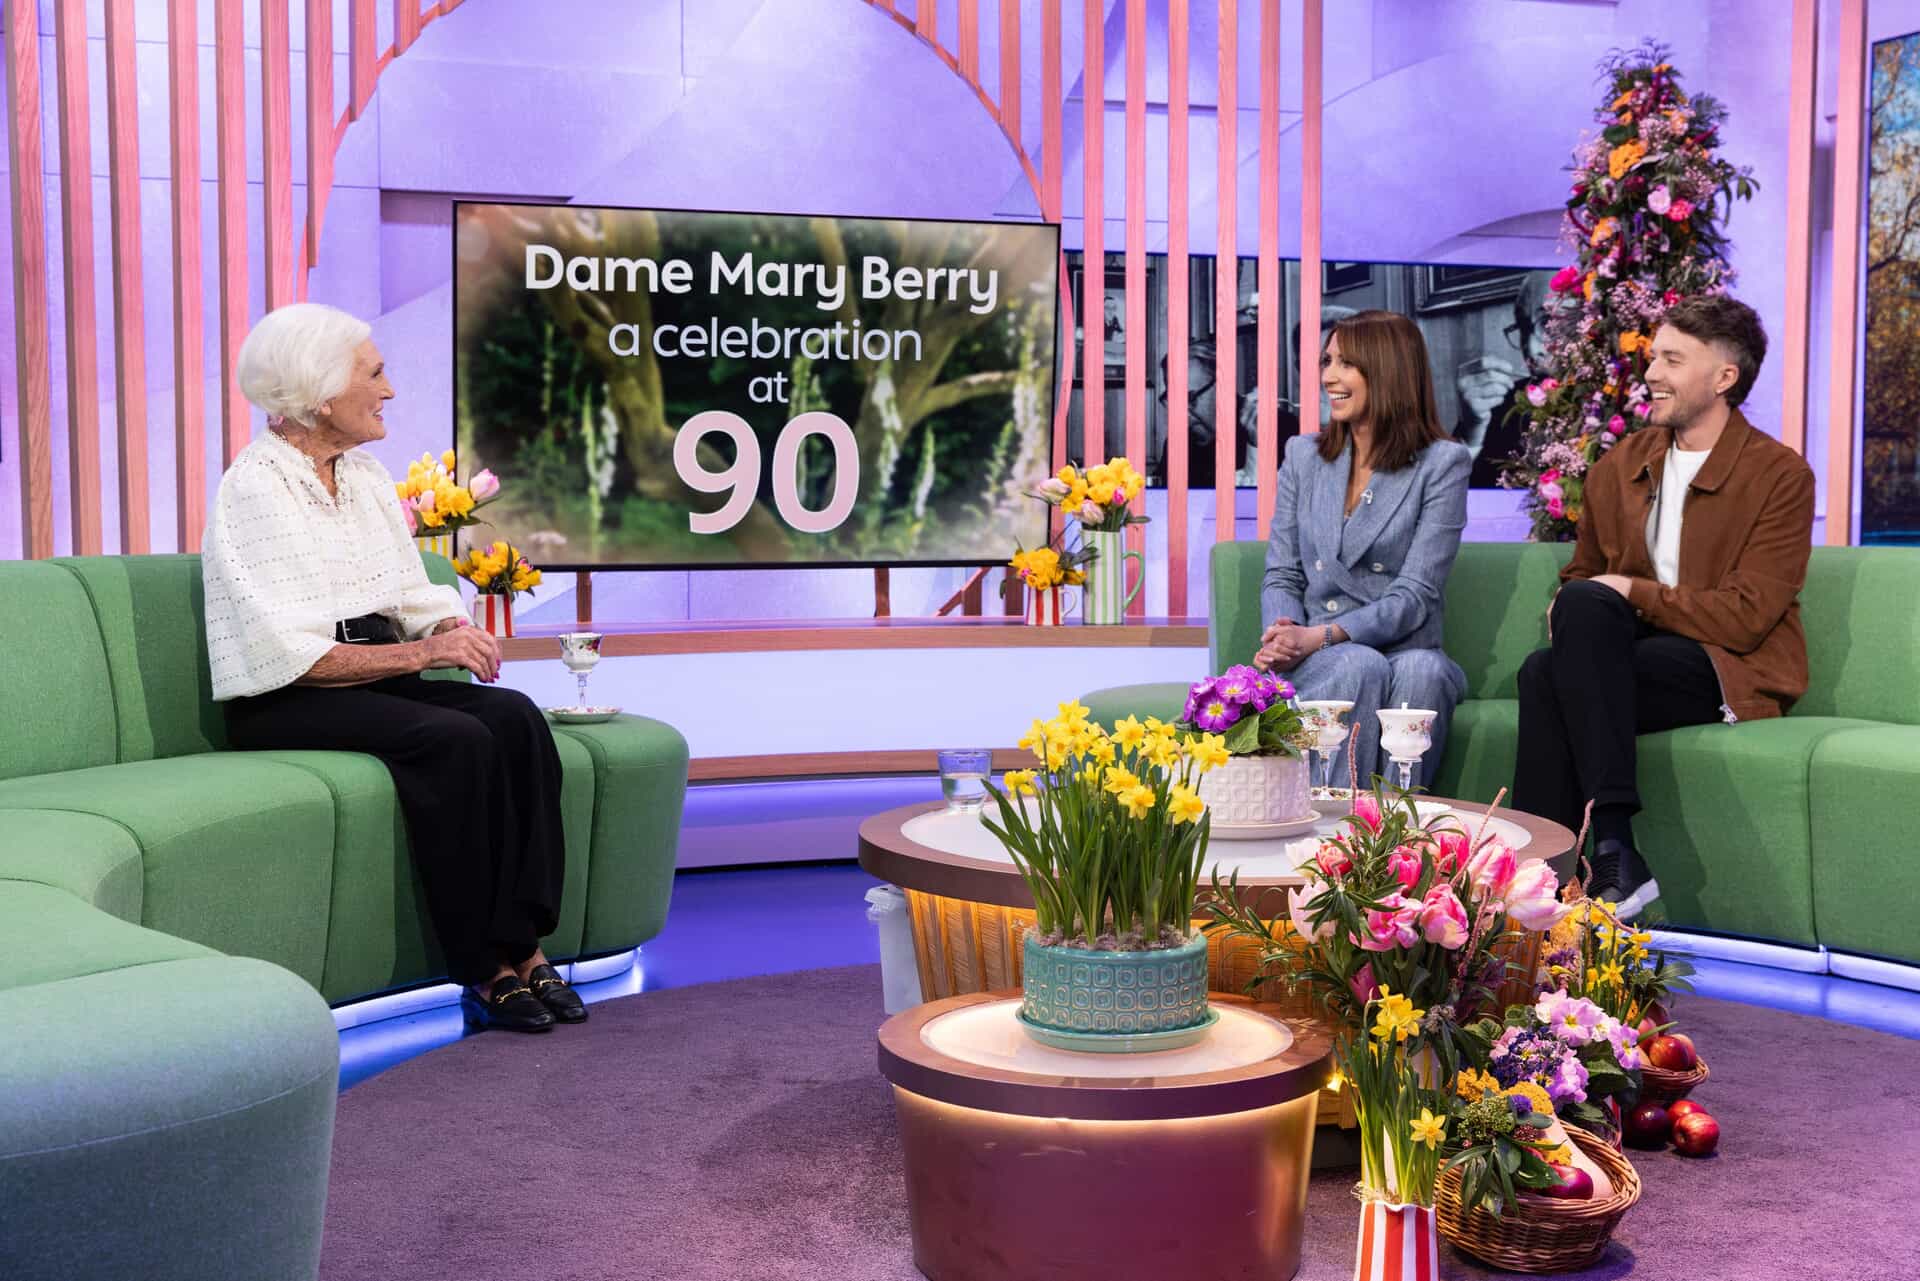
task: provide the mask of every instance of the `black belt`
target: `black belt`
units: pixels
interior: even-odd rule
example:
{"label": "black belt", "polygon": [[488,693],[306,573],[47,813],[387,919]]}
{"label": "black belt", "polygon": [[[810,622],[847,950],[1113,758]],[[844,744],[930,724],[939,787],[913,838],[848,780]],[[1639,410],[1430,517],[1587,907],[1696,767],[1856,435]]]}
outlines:
{"label": "black belt", "polygon": [[391,619],[381,614],[370,614],[336,623],[335,636],[337,642],[345,644],[396,644],[402,641],[402,635]]}

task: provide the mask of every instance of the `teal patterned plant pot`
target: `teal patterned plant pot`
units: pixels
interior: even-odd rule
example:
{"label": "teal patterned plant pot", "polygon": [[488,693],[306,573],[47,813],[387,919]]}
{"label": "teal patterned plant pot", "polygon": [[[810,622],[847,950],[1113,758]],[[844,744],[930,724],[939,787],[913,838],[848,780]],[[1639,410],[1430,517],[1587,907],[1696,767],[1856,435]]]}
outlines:
{"label": "teal patterned plant pot", "polygon": [[1024,937],[1022,1015],[1031,1028],[1123,1037],[1172,1032],[1208,1023],[1208,949],[1205,937],[1197,935],[1179,948],[1138,951],[1106,951],[1042,945],[1031,932]]}

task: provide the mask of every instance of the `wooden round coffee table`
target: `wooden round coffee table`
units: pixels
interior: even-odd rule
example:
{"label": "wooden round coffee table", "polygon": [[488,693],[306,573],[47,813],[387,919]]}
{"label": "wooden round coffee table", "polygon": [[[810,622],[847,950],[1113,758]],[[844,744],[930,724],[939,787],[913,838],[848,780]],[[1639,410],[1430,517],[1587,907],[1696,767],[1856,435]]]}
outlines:
{"label": "wooden round coffee table", "polygon": [[[949,811],[938,801],[891,809],[865,820],[859,832],[859,863],[868,873],[905,889],[923,1000],[1016,988],[1021,984],[1022,937],[1033,924],[1032,897],[1011,859],[975,813]],[[1217,867],[1223,880],[1238,871],[1240,897],[1276,919],[1285,915],[1281,891],[1302,883],[1287,845],[1314,837],[1310,835],[1285,839],[1210,842],[1211,869],[1202,875],[1202,895],[1210,894],[1211,870]],[[1563,879],[1572,869],[1575,833],[1556,823],[1504,808],[1491,811],[1487,830],[1507,841],[1523,860],[1546,859]],[[1216,933],[1209,936],[1211,988],[1241,993],[1259,969],[1260,954],[1253,942]],[[1531,1001],[1539,935],[1528,934],[1501,944],[1512,978],[1500,995],[1506,1001]],[[1309,1017],[1315,1012],[1306,988],[1273,983],[1263,986],[1260,995],[1294,1016]],[[1446,806],[1472,834],[1490,807],[1442,798],[1423,798],[1420,804]],[[1352,1124],[1351,1101],[1345,1096],[1329,1095],[1321,1112],[1330,1123]],[[1317,835],[1334,833],[1340,820],[1328,817],[1318,826]]]}
{"label": "wooden round coffee table", "polygon": [[1211,996],[1221,1021],[1194,1047],[1141,1054],[1096,1054],[1050,1049],[1028,1038],[1015,1021],[1019,992],[961,995],[896,1014],[879,1032],[879,1067],[893,1087],[906,1169],[915,1264],[932,1281],[1017,1276],[1026,1281],[1163,1281],[1170,1277],[1291,1277],[1298,1267],[1318,1096],[1332,1069],[1331,1040],[1322,1026],[1231,995]]}

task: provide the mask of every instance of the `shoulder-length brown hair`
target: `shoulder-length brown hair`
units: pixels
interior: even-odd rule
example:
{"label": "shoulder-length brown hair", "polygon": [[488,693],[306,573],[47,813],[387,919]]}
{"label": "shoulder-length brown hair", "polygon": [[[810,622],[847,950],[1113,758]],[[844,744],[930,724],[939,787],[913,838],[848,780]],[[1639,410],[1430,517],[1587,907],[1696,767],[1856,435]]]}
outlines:
{"label": "shoulder-length brown hair", "polygon": [[[1343,360],[1358,369],[1366,381],[1368,416],[1372,425],[1372,466],[1379,471],[1396,471],[1410,464],[1424,447],[1448,436],[1440,422],[1427,351],[1422,335],[1412,321],[1399,313],[1376,309],[1362,311],[1335,324],[1328,339],[1338,338]],[[1333,462],[1348,448],[1350,433],[1345,425],[1333,420],[1322,427],[1318,451],[1323,460]]]}

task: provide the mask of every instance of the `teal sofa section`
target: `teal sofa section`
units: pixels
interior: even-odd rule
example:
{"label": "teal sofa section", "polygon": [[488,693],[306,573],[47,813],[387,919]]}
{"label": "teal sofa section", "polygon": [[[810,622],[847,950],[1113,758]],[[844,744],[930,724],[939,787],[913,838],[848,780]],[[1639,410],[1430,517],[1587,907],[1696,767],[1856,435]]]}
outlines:
{"label": "teal sofa section", "polygon": [[[0,565],[0,929],[16,942],[15,960],[0,977],[0,1020],[31,1035],[0,1037],[0,1198],[10,1225],[0,1233],[0,1278],[309,1277],[316,1271],[339,1058],[330,1004],[444,978],[444,964],[425,918],[391,779],[378,759],[353,753],[228,751],[221,711],[210,699],[198,557],[148,555]],[[656,934],[666,919],[687,776],[687,743],[670,725],[626,715],[601,725],[555,727],[562,764],[567,873],[559,927],[545,944],[556,961],[628,950]],[[450,582],[450,565],[429,556],[429,573]]]}
{"label": "teal sofa section", "polygon": [[[1811,670],[1811,687],[1786,718],[1740,724],[1698,726],[1642,738],[1639,777],[1644,809],[1635,830],[1658,870],[1665,917],[1672,925],[1920,962],[1920,939],[1886,905],[1920,900],[1920,862],[1906,856],[1912,844],[1895,797],[1920,795],[1920,553],[1894,548],[1816,548],[1801,599]],[[1435,793],[1488,802],[1512,782],[1518,726],[1517,673],[1527,653],[1547,644],[1546,615],[1569,546],[1470,542],[1462,546],[1446,592],[1446,648],[1468,674],[1468,696],[1458,709],[1433,788]],[[1260,637],[1259,590],[1266,550],[1263,541],[1219,543],[1211,556],[1210,670],[1251,658]],[[1184,682],[1104,688],[1082,698],[1105,721],[1129,714],[1175,715],[1184,701]]]}

